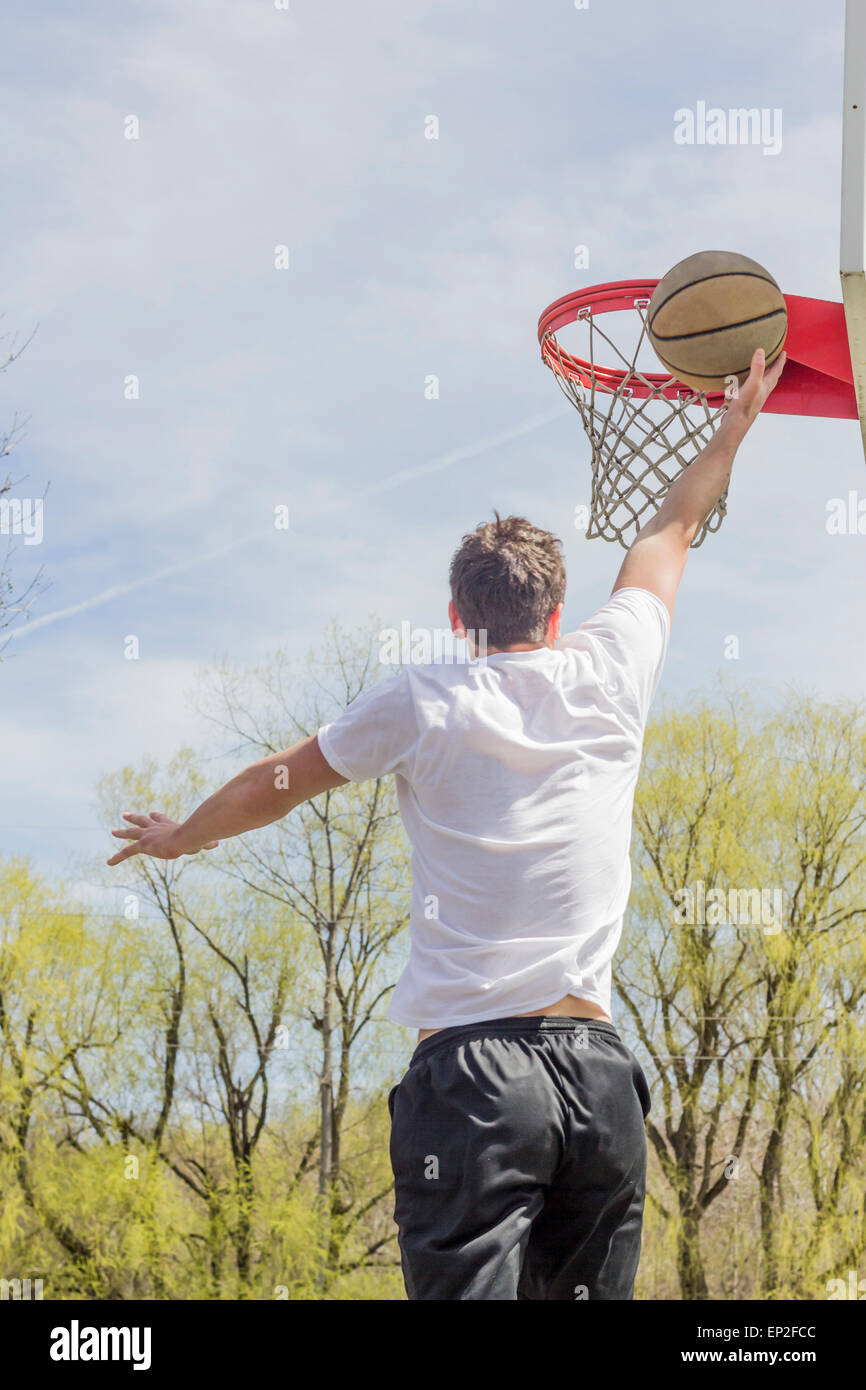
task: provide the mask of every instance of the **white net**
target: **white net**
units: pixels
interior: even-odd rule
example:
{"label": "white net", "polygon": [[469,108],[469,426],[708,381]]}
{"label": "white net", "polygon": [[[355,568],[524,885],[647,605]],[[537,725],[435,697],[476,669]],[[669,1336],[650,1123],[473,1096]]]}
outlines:
{"label": "white net", "polygon": [[[603,538],[628,548],[644,521],[655,514],[674,480],[690,465],[709,441],[725,406],[710,405],[706,397],[667,377],[662,379],[642,372],[637,363],[645,348],[647,300],[635,300],[633,315],[636,341],[630,351],[624,353],[599,324],[589,308],[580,309],[576,320],[588,327],[588,382],[574,372],[574,359],[561,348],[554,333],[545,334],[542,345],[543,358],[553,371],[558,384],[579,413],[591,447],[592,490],[587,538]],[[691,544],[699,547],[708,533],[717,531],[726,512],[726,490]],[[603,352],[606,367],[597,367],[596,348]]]}

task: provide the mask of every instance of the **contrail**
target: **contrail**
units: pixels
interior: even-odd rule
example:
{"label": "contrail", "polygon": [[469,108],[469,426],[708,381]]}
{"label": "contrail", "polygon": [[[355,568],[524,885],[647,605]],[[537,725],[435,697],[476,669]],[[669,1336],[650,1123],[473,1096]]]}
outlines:
{"label": "contrail", "polygon": [[[513,440],[529,434],[561,417],[564,412],[560,409],[533,416],[508,429],[486,437],[473,443],[450,451],[424,463],[399,470],[357,492],[306,511],[305,517],[313,517],[348,507],[366,498],[378,495],[402,484],[442,471],[456,463],[479,456]],[[217,549],[164,568],[142,578],[113,586],[78,603],[42,616],[6,634],[6,640],[26,636],[41,628],[74,615],[94,608],[166,578],[195,568],[262,537],[262,528],[257,529]]]}
{"label": "contrail", "polygon": [[386,479],[363,490],[361,497],[376,495],[402,483],[438,472],[455,463],[480,455],[522,436],[527,435],[563,416],[562,408],[534,416],[509,429],[443,455],[424,463],[395,472]]}
{"label": "contrail", "polygon": [[98,606],[150,584],[208,562],[262,535],[259,529],[216,550],[164,568],[150,575],[122,584],[115,585],[79,603],[43,616],[29,622],[23,627],[15,629],[6,635],[6,640],[26,636],[38,629],[62,619]]}

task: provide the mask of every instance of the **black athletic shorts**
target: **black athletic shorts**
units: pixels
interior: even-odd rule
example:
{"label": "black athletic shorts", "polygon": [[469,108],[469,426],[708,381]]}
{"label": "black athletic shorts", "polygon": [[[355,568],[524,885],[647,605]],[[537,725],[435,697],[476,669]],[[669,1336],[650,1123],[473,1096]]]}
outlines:
{"label": "black athletic shorts", "polygon": [[388,1096],[392,1122],[390,1150],[395,1179],[395,1211],[406,1292],[411,1300],[631,1300],[638,1261],[645,1190],[646,1144],[644,1121],[649,1109],[649,1090],[642,1069],[611,1024],[595,1020],[543,1016],[536,1018],[509,1018],[445,1029],[418,1044],[405,1075]]}

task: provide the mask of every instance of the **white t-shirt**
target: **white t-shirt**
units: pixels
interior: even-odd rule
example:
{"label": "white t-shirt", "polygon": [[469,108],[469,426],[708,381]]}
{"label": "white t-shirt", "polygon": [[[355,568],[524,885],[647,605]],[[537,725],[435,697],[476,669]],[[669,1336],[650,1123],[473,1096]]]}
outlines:
{"label": "white t-shirt", "polygon": [[400,812],[413,850],[409,959],[392,996],[390,1018],[403,1025],[434,1029],[530,1012],[572,994],[610,1010],[611,966],[631,885],[630,846],[633,801],[647,716],[663,667],[670,627],[666,606],[646,589],[620,589],[577,631],[560,639],[559,649],[495,653],[476,663],[411,665],[355,700],[336,720],[317,731],[321,752],[333,769],[353,782],[395,773]]}

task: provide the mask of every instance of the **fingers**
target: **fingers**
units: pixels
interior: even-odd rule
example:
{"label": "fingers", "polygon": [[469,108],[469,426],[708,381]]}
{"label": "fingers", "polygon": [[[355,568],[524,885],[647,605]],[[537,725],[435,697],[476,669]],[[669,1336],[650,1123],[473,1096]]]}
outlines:
{"label": "fingers", "polygon": [[739,395],[744,395],[749,399],[757,395],[764,374],[765,354],[763,349],[756,349],[751,360],[749,372],[739,391]]}
{"label": "fingers", "polygon": [[779,380],[787,359],[783,351],[768,370],[766,366],[766,355],[764,350],[759,348],[753,353],[748,376],[740,389],[736,394],[742,414],[750,422],[757,416],[769,395]]}
{"label": "fingers", "polygon": [[133,841],[133,843],[123,849],[106,861],[108,866],[114,866],[141,852],[141,848],[138,842],[151,823],[150,819],[146,815],[124,812],[122,817],[136,828],[115,829],[110,832],[115,838]]}
{"label": "fingers", "polygon": [[734,389],[732,396],[732,405],[735,401],[741,410],[749,410],[758,399],[764,374],[765,354],[763,349],[756,349],[752,357],[748,374],[740,386]]}
{"label": "fingers", "polygon": [[141,852],[138,844],[131,844],[106,861],[108,866],[114,866],[135,855]]}
{"label": "fingers", "polygon": [[787,354],[783,351],[773,365],[766,373],[764,377],[764,383],[767,388],[768,393],[774,389],[781,375],[787,360]]}
{"label": "fingers", "polygon": [[759,382],[763,376],[765,364],[765,353],[763,349],[757,348],[754,353],[750,364],[749,383],[750,384]]}
{"label": "fingers", "polygon": [[766,368],[766,355],[763,349],[757,349],[753,355],[747,386],[753,386],[762,385],[767,395],[775,387],[784,368],[787,358],[786,352],[782,352],[770,368]]}
{"label": "fingers", "polygon": [[[115,866],[133,855],[143,853],[157,858],[171,860],[180,856],[172,843],[172,834],[177,824],[163,813],[154,811],[147,815],[124,812],[123,819],[129,823],[127,827],[112,830],[111,834],[118,839],[132,841],[130,845],[107,860],[108,866]],[[203,844],[202,849],[215,849],[220,842],[216,840]]]}

